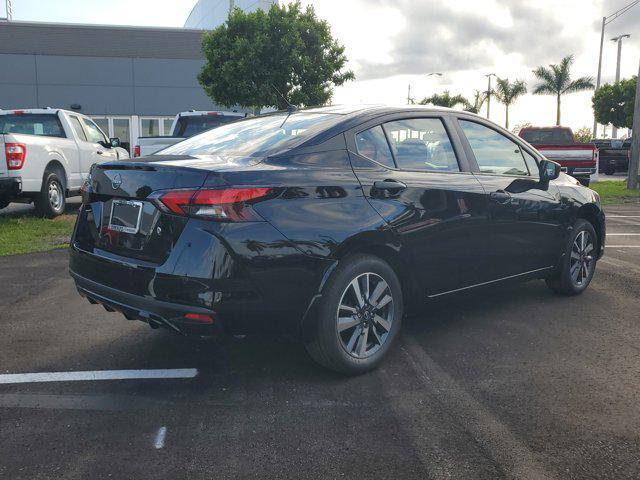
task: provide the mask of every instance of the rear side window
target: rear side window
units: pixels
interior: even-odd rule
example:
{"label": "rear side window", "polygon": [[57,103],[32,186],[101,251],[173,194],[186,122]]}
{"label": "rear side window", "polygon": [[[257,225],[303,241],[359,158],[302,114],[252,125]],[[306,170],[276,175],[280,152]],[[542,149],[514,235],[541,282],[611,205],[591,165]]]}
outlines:
{"label": "rear side window", "polygon": [[384,132],[380,125],[374,127],[359,133],[356,136],[356,145],[359,154],[386,166],[393,168],[395,167],[391,151]]}
{"label": "rear side window", "polygon": [[87,141],[87,138],[83,129],[77,117],[74,116],[70,116],[69,118],[72,126],[75,132],[79,139],[83,141]]}
{"label": "rear side window", "polygon": [[494,130],[478,123],[459,119],[459,123],[472,149],[481,173],[522,176],[529,175],[520,147],[511,140]]}
{"label": "rear side window", "polygon": [[56,137],[64,138],[66,136],[59,120],[56,114],[12,114],[8,115],[0,115],[0,133],[9,134],[9,133]]}
{"label": "rear side window", "polygon": [[440,172],[459,172],[460,170],[450,139],[441,120],[437,118],[415,118],[385,123],[384,127],[390,139],[399,168],[410,170],[420,170]]}

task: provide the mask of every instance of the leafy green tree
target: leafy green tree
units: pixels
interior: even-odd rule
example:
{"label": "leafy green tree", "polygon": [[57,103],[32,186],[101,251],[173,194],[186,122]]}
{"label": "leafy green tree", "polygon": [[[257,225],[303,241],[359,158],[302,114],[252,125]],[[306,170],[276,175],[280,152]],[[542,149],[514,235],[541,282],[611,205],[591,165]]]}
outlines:
{"label": "leafy green tree", "polygon": [[632,128],[633,120],[635,96],[636,92],[637,77],[632,77],[613,84],[605,84],[596,90],[592,99],[592,103],[595,116],[598,123],[606,125],[611,124],[618,128]]}
{"label": "leafy green tree", "polygon": [[577,142],[584,143],[589,143],[591,142],[593,138],[592,133],[592,129],[588,127],[583,127],[572,133],[574,133],[574,137]]}
{"label": "leafy green tree", "polygon": [[478,114],[480,111],[487,98],[487,92],[483,91],[475,90],[473,103],[469,102],[465,110],[473,113]]}
{"label": "leafy green tree", "polygon": [[468,101],[464,96],[460,95],[456,95],[452,96],[449,91],[445,91],[441,94],[434,94],[430,97],[422,99],[419,103],[421,105],[425,105],[430,104],[436,106],[451,108],[455,108],[455,106],[460,105],[466,108],[470,105]]}
{"label": "leafy green tree", "polygon": [[529,122],[523,122],[525,123],[518,124],[512,129],[512,133],[515,135],[519,135],[519,134],[522,129],[532,127],[532,124]]}
{"label": "leafy green tree", "polygon": [[328,22],[318,19],[312,5],[303,10],[298,0],[285,7],[274,3],[266,13],[262,8],[254,12],[246,13],[237,8],[232,11],[226,23],[205,34],[203,38],[203,48],[205,63],[198,77],[207,94],[214,102],[228,106],[237,105],[257,108],[274,106],[279,109],[286,109],[289,103],[298,106],[323,105],[332,97],[332,88],[355,78],[353,72],[344,69],[347,59],[342,45],[332,37]]}
{"label": "leafy green tree", "polygon": [[573,55],[568,55],[561,60],[560,64],[552,64],[547,67],[541,66],[534,70],[533,73],[540,82],[533,90],[533,94],[548,94],[555,95],[557,100],[557,106],[556,125],[560,125],[561,119],[561,96],[565,94],[587,90],[594,88],[593,77],[581,77],[572,81],[570,70],[574,60]]}
{"label": "leafy green tree", "polygon": [[510,83],[508,79],[497,78],[495,93],[497,100],[505,105],[505,128],[509,130],[509,108],[517,99],[519,97],[527,93],[526,82],[519,80]]}

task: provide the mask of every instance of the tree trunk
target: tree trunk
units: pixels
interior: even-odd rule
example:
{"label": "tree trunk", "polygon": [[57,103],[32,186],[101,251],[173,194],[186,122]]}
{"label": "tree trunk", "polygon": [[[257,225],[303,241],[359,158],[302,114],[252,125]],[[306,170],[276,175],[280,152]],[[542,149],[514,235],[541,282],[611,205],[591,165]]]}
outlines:
{"label": "tree trunk", "polygon": [[505,127],[508,131],[509,127],[509,107],[508,103],[505,107],[506,114],[505,123]]}
{"label": "tree trunk", "polygon": [[556,125],[559,126],[560,126],[561,122],[561,97],[559,93],[557,96],[557,114]]}

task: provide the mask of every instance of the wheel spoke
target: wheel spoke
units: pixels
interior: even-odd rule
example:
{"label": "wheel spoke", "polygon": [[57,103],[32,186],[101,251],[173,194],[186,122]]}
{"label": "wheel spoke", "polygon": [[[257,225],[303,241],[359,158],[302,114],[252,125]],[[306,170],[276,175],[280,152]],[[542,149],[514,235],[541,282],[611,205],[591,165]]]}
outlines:
{"label": "wheel spoke", "polygon": [[348,352],[353,352],[355,343],[361,335],[362,327],[357,327],[352,334],[346,348]]}
{"label": "wheel spoke", "polygon": [[359,324],[360,322],[357,318],[353,317],[339,317],[338,320],[338,332],[342,332]]}
{"label": "wheel spoke", "polygon": [[374,315],[374,322],[381,326],[381,327],[385,329],[385,331],[389,332],[391,327],[391,322],[390,322],[379,315],[375,314],[377,315]]}
{"label": "wheel spoke", "polygon": [[586,247],[584,253],[586,254],[590,253],[593,249],[594,248],[592,243],[589,243]]}
{"label": "wheel spoke", "polygon": [[586,263],[587,262],[583,263],[581,272],[582,274],[581,283],[587,279],[588,275],[588,268]]}
{"label": "wheel spoke", "polygon": [[356,308],[343,304],[341,304],[339,308],[352,314],[356,314],[357,312]]}
{"label": "wheel spoke", "polygon": [[574,259],[579,260],[580,258],[580,254],[572,250],[571,254],[571,258]]}
{"label": "wheel spoke", "polygon": [[363,307],[365,304],[365,300],[363,297],[360,289],[359,280],[360,279],[356,278],[350,284],[350,285],[354,292],[356,299],[357,300],[360,307]]}
{"label": "wheel spoke", "polygon": [[584,251],[586,244],[585,245],[586,239],[586,233],[587,232],[584,231],[580,232],[581,240],[581,251]]}
{"label": "wheel spoke", "polygon": [[392,297],[389,295],[385,295],[374,307],[374,311],[378,311],[381,309],[390,302],[392,301]]}
{"label": "wheel spoke", "polygon": [[368,341],[368,337],[369,327],[368,327],[364,329],[362,334],[358,342],[357,350],[357,354],[360,356],[364,356],[366,352],[367,343]]}
{"label": "wheel spoke", "polygon": [[384,292],[387,288],[387,284],[384,280],[380,280],[371,294],[369,298],[369,303],[375,308],[376,308],[378,301],[380,297]]}
{"label": "wheel spoke", "polygon": [[365,274],[364,276],[363,283],[363,290],[362,294],[363,298],[365,301],[369,298],[370,288],[370,278],[369,274]]}
{"label": "wheel spoke", "polygon": [[374,336],[378,345],[382,345],[383,342],[374,325],[370,328],[370,332],[373,333]]}
{"label": "wheel spoke", "polygon": [[581,265],[581,262],[577,262],[571,267],[570,272],[571,277],[577,280],[577,274]]}

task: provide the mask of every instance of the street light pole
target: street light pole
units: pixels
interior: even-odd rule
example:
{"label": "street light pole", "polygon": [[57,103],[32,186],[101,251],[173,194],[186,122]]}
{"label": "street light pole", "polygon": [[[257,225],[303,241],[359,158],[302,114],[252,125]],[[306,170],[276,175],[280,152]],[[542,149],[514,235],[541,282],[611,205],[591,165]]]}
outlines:
{"label": "street light pole", "polygon": [[[605,26],[607,25],[621,16],[626,13],[632,8],[637,5],[640,4],[640,0],[635,0],[608,16],[602,18],[602,24],[600,45],[598,69],[596,84],[596,90],[600,87],[601,81],[601,71],[603,51]],[[597,138],[597,121],[594,117],[593,134],[593,139]]]}
{"label": "street light pole", "polygon": [[628,189],[638,189],[638,178],[640,162],[640,66],[639,68],[639,72],[636,90],[632,134],[632,138],[631,155],[629,163],[627,186]]}
{"label": "street light pole", "polygon": [[491,91],[492,93],[491,84],[491,77],[493,76],[497,76],[496,74],[492,73],[484,75],[488,78],[487,100],[487,119],[490,119],[490,111]]}
{"label": "street light pole", "polygon": [[[630,38],[630,34],[623,34],[618,36],[611,39],[612,41],[617,42],[618,47],[617,54],[617,61],[615,81],[617,84],[620,80],[621,55],[622,41],[625,38]],[[617,139],[617,127],[614,126],[612,132],[612,139]]]}

